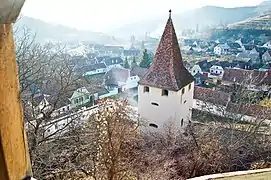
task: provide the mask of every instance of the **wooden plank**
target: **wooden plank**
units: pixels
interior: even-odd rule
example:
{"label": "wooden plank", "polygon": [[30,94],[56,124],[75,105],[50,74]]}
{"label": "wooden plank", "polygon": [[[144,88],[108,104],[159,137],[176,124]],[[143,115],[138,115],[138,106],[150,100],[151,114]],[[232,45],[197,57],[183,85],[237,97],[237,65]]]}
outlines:
{"label": "wooden plank", "polygon": [[0,143],[0,180],[19,180],[26,176],[27,174],[31,173],[31,169],[27,144],[26,137],[23,125],[22,107],[21,106],[19,96],[19,92],[18,73],[16,61],[15,49],[12,26],[11,24],[0,24]]}

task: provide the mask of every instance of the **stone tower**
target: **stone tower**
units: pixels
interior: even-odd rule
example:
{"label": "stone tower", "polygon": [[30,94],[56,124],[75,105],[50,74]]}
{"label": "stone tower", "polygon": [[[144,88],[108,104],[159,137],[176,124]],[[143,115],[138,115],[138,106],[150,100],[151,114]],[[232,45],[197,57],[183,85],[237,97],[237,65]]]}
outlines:
{"label": "stone tower", "polygon": [[138,93],[138,111],[140,116],[148,121],[150,126],[159,128],[169,121],[174,122],[177,126],[184,127],[186,126],[191,118],[193,101],[194,82],[194,78],[188,71],[183,64],[181,53],[171,17],[171,9],[170,14],[154,58],[154,62],[139,82]]}

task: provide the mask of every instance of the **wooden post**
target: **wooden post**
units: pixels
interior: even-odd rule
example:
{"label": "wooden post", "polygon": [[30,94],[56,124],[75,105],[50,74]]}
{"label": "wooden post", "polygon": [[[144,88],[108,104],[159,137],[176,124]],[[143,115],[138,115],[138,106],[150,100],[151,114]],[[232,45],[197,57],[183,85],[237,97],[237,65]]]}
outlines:
{"label": "wooden post", "polygon": [[18,71],[17,69],[16,58],[12,24],[0,24],[0,180],[19,180],[23,179],[27,175],[31,175],[31,168],[29,155],[27,143],[26,134],[24,129],[23,122],[22,108],[20,103],[19,92]]}

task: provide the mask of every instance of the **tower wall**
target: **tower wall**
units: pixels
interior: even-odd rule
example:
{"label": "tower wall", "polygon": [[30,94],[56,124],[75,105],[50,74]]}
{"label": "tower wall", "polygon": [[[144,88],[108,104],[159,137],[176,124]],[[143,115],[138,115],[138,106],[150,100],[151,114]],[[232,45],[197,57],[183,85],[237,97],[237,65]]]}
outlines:
{"label": "tower wall", "polygon": [[[189,90],[189,84],[182,89],[178,91],[168,91],[168,96],[162,96],[162,89],[153,87],[149,87],[149,92],[144,92],[144,85],[139,85],[138,90],[138,111],[141,117],[149,123],[156,124],[158,128],[163,127],[164,124],[170,121],[181,127],[185,127],[188,123],[191,118],[193,102],[194,82],[190,83],[191,87]],[[184,88],[186,92],[182,93],[182,91]],[[183,118],[183,123],[181,122]]]}

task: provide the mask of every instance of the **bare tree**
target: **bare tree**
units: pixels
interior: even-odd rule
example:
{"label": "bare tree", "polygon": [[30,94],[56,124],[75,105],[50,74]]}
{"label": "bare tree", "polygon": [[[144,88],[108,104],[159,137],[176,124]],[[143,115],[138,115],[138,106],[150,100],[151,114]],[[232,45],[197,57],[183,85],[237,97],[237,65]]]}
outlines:
{"label": "bare tree", "polygon": [[[81,113],[75,113],[65,119],[58,119],[56,110],[66,103],[68,103],[68,99],[72,92],[74,91],[80,77],[75,74],[75,64],[69,55],[64,53],[65,47],[49,43],[44,45],[38,44],[35,41],[35,35],[25,28],[20,31],[21,35],[16,37],[16,47],[17,61],[19,69],[20,91],[20,97],[22,101],[25,122],[28,134],[31,159],[34,173],[37,177],[44,172],[44,165],[54,163],[49,161],[44,161],[43,157],[47,151],[45,150],[52,146],[51,142],[55,139],[58,138],[68,131],[67,129],[80,117]],[[55,131],[49,131],[54,127]],[[57,124],[61,121],[60,125]],[[14,31],[18,33],[18,30]]]}
{"label": "bare tree", "polygon": [[91,147],[94,148],[92,153],[92,161],[93,169],[92,176],[96,179],[121,180],[119,179],[130,179],[135,175],[131,168],[133,163],[131,156],[134,152],[136,154],[135,148],[138,144],[140,139],[137,119],[132,117],[134,115],[133,111],[129,107],[127,101],[107,101],[104,105],[100,107],[98,111],[91,116],[88,126],[92,135],[89,142]]}

